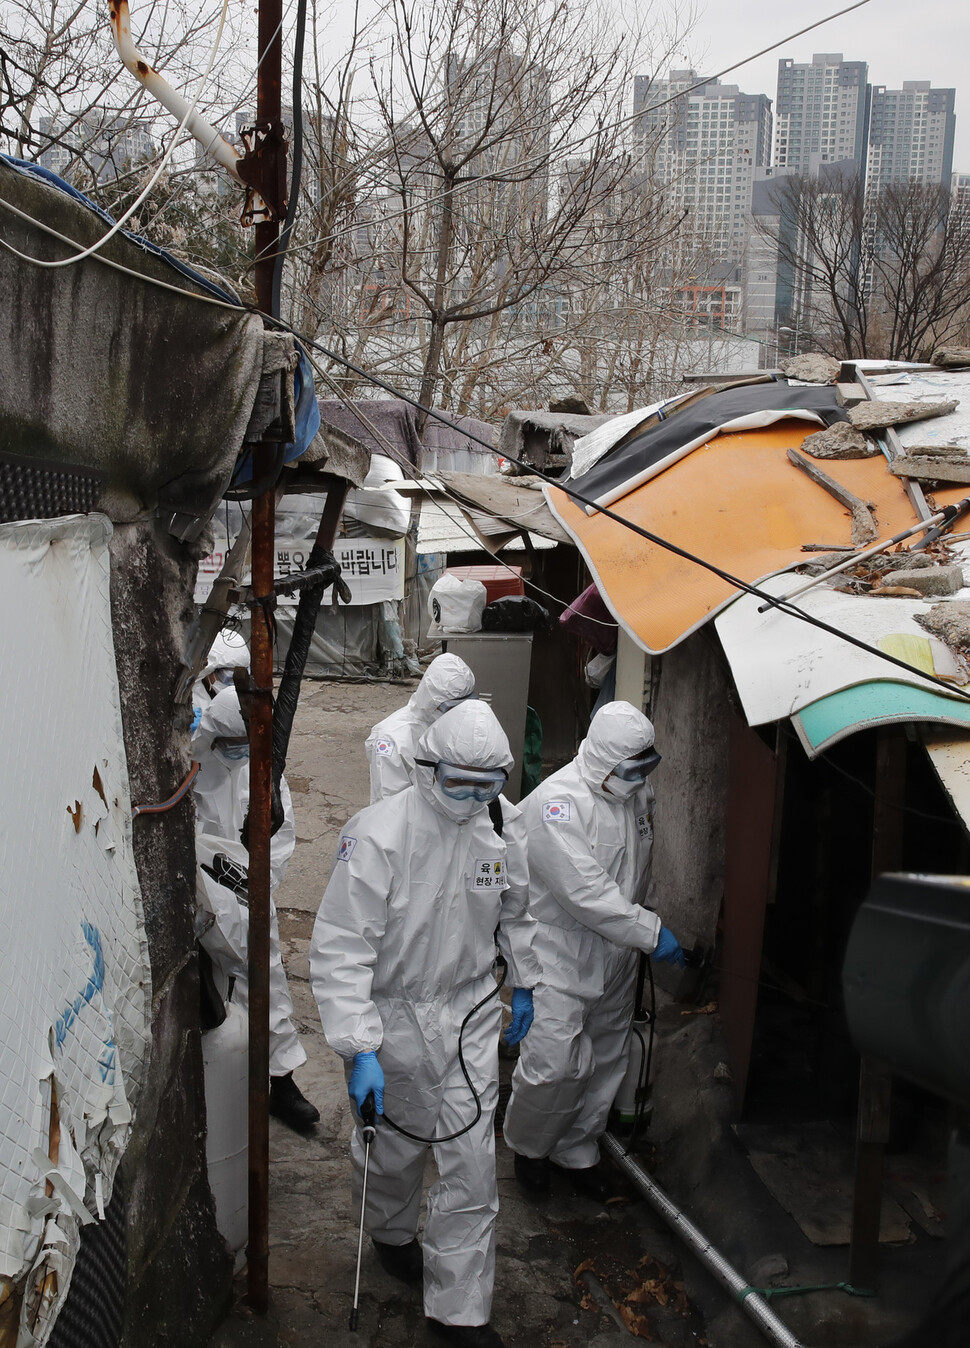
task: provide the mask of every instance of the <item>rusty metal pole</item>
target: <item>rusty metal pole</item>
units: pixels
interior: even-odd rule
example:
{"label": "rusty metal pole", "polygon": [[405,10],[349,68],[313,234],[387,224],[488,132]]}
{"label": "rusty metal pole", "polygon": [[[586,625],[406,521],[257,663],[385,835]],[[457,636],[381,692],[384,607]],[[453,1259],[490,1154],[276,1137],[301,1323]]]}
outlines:
{"label": "rusty metal pole", "polygon": [[[270,613],[255,607],[252,618],[251,653],[254,694],[250,715],[249,891],[249,1103],[247,1299],[253,1311],[263,1316],[268,1310],[269,1266],[269,1129],[268,1118],[269,1070],[269,974],[271,799],[273,712],[273,643]],[[259,0],[257,124],[278,127],[281,121],[282,39],[281,32],[282,0]],[[254,501],[252,511],[252,591],[255,596],[267,595],[273,590],[275,538],[275,495],[272,483]],[[258,305],[263,312],[271,314],[274,269],[279,229],[278,219],[264,218],[255,224],[255,281]],[[275,459],[276,445],[263,442],[256,447],[253,460],[253,482],[268,481]],[[271,152],[285,157],[285,149],[281,144]]]}

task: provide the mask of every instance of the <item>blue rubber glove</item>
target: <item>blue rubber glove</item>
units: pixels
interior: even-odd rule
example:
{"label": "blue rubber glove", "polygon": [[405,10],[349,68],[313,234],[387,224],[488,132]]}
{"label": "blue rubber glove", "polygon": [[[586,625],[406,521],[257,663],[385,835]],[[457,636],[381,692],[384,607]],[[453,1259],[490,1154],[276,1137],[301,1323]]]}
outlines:
{"label": "blue rubber glove", "polygon": [[511,1046],[519,1043],[527,1034],[533,1022],[534,1017],[533,994],[532,989],[514,988],[512,995],[511,1007],[512,1011],[512,1020],[505,1034],[506,1043]]}
{"label": "blue rubber glove", "polygon": [[375,1050],[356,1053],[353,1062],[353,1066],[348,1086],[349,1095],[355,1102],[359,1113],[370,1092],[374,1094],[377,1115],[383,1114],[384,1075]]}
{"label": "blue rubber glove", "polygon": [[655,961],[660,960],[667,962],[679,967],[684,967],[685,963],[684,953],[680,945],[672,933],[666,928],[661,926],[657,945],[651,956]]}
{"label": "blue rubber glove", "polygon": [[201,706],[193,709],[193,713],[190,725],[190,733],[194,733],[200,724],[202,712]]}

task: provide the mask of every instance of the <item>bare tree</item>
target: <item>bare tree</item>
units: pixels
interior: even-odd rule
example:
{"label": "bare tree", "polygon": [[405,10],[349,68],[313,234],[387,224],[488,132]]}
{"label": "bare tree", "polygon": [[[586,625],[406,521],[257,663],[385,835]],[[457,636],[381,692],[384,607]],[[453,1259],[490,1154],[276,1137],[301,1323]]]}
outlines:
{"label": "bare tree", "polygon": [[796,320],[808,344],[842,358],[867,356],[869,313],[867,298],[873,244],[863,182],[856,173],[838,169],[821,176],[793,175],[779,180],[775,193],[779,213],[775,220],[756,219],[756,229],[777,245],[779,287],[785,297],[778,316],[788,322]]}
{"label": "bare tree", "polygon": [[[107,7],[82,0],[47,0],[43,5],[27,0],[5,0],[0,9],[0,143],[9,153],[36,161],[46,155],[61,175],[70,178],[110,210],[141,174],[145,161],[156,157],[158,139],[173,127],[120,64],[113,45]],[[193,7],[184,0],[154,0],[136,8],[137,41],[151,57],[154,65],[174,82],[184,86],[199,73],[223,5],[217,0],[203,0]],[[225,106],[233,63],[229,54],[240,44],[241,19],[231,10],[222,45],[227,58],[216,67],[203,94],[201,109]]]}
{"label": "bare tree", "polygon": [[622,271],[654,256],[681,219],[671,215],[661,192],[649,190],[642,174],[642,145],[633,149],[620,113],[643,48],[627,36],[608,32],[567,0],[540,8],[520,0],[457,0],[444,15],[407,0],[392,0],[393,36],[389,58],[373,66],[373,98],[379,130],[372,144],[368,170],[358,176],[356,257],[344,260],[340,290],[346,303],[342,326],[364,341],[369,362],[415,391],[422,402],[487,414],[498,412],[525,369],[550,371],[576,324],[568,315],[572,295],[607,295]]}
{"label": "bare tree", "polygon": [[867,194],[861,176],[834,168],[816,178],[795,175],[777,181],[778,217],[757,223],[759,231],[777,241],[780,279],[790,298],[780,317],[797,325],[805,341],[840,358],[865,357],[915,359],[927,355],[936,344],[954,340],[966,332],[966,316],[970,298],[970,210],[945,187],[912,183],[887,187],[877,195]]}
{"label": "bare tree", "polygon": [[965,200],[953,196],[948,188],[913,183],[885,188],[871,207],[869,226],[876,238],[872,251],[871,328],[887,355],[906,360],[927,359],[936,346],[965,338],[970,297],[970,210]]}

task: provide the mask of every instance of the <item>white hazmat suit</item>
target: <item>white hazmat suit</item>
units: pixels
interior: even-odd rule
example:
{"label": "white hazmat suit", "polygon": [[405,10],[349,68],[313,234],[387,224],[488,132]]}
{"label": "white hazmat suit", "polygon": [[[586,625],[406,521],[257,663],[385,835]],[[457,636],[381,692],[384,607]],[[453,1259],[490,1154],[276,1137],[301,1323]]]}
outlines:
{"label": "white hazmat suit", "polygon": [[602,784],[616,765],[653,745],[652,723],[627,702],[611,702],[596,714],[574,760],[535,789],[521,805],[529,837],[530,908],[539,923],[536,946],[544,973],[535,995],[535,1023],[520,1051],[504,1125],[504,1138],[513,1151],[527,1158],[545,1158],[571,1171],[593,1167],[599,1159],[598,1144],[628,1060],[638,952],[653,952],[662,926],[657,914],[643,907],[651,871],[653,791],[647,780],[626,800],[611,795]]}
{"label": "white hazmat suit", "polygon": [[[508,963],[508,981],[516,987],[534,988],[541,972],[533,947],[536,923],[529,913],[525,834],[521,812],[502,797],[503,836],[496,833],[486,805],[459,821],[438,790],[432,768],[418,766],[416,784],[361,811],[347,824],[314,928],[310,960],[311,980],[328,1043],[350,1064],[356,1054],[376,1050],[385,1080],[384,1113],[419,1137],[448,1136],[473,1120],[476,1107],[458,1059],[460,1025],[469,1011],[495,987],[492,969],[497,945]],[[497,995],[469,1021],[462,1042],[465,1063],[481,1102],[481,1119],[458,1139],[433,1145],[438,1177],[428,1193],[424,1246],[425,1315],[450,1326],[488,1323],[494,1278],[494,1227],[498,1204],[494,1157],[494,1134],[501,1008]],[[371,1150],[365,1223],[370,1236],[387,1245],[405,1246],[415,1238],[428,1145],[400,1136],[381,1118]],[[504,732],[486,704],[473,699],[442,715],[416,745],[416,759],[460,764],[466,768],[511,768],[513,760]],[[358,1189],[364,1147],[358,1127],[351,1142]]]}
{"label": "white hazmat suit", "polygon": [[[240,836],[249,803],[249,757],[232,760],[213,742],[222,738],[239,739],[247,733],[235,688],[227,688],[217,694],[204,709],[200,724],[192,739],[192,755],[201,765],[194,784],[196,810],[197,852],[206,905],[216,920],[202,939],[225,989],[229,978],[236,980],[232,1000],[245,1009],[248,1004],[247,990],[248,930],[248,900],[245,881],[249,858]],[[281,957],[276,910],[271,898],[270,971],[270,1072],[275,1077],[287,1075],[307,1060],[292,1019],[293,1009]],[[295,847],[296,829],[290,791],[284,777],[279,786],[285,821],[271,839],[271,889],[277,889]],[[234,887],[232,865],[241,869],[238,885]],[[225,856],[230,866],[218,860]]]}
{"label": "white hazmat suit", "polygon": [[[231,629],[223,629],[215,637],[208,653],[205,664],[194,684],[192,693],[194,725],[198,726],[198,718],[216,694],[225,686],[231,686],[231,671],[238,667],[248,669],[250,664],[249,646],[241,633]],[[220,675],[223,681],[221,685],[210,687],[212,675]]]}
{"label": "white hazmat suit", "polygon": [[371,803],[397,793],[414,783],[415,744],[441,714],[441,704],[470,696],[475,691],[475,677],[467,664],[457,656],[447,653],[437,657],[431,662],[407,704],[374,726],[365,742],[370,774]]}

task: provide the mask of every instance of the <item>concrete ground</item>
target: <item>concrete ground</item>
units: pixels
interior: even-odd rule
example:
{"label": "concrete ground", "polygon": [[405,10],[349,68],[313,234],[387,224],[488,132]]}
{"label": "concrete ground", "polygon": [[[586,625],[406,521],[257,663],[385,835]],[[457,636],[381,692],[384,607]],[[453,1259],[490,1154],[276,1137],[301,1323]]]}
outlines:
{"label": "concrete ground", "polygon": [[[409,684],[306,683],[286,769],[297,819],[297,849],[277,898],[283,952],[308,1063],[295,1076],[323,1117],[312,1135],[300,1137],[271,1119],[270,1315],[254,1319],[240,1300],[211,1341],[211,1348],[277,1348],[326,1344],[328,1348],[421,1348],[427,1341],[420,1292],[385,1276],[365,1240],[358,1333],[349,1333],[359,1213],[352,1208],[348,1141],[352,1122],[341,1063],[326,1045],[308,983],[308,947],[314,919],[344,823],[369,797],[363,741],[371,725],[407,700]],[[497,1274],[492,1322],[510,1348],[607,1348],[635,1337],[672,1347],[751,1348],[767,1342],[649,1208],[632,1194],[603,1208],[561,1189],[539,1204],[525,1199],[513,1178],[511,1153],[498,1142],[500,1209],[497,1236]],[[668,1006],[661,1015],[657,1066],[678,1106],[656,1121],[640,1157],[676,1195],[753,1282],[756,1261],[773,1255],[778,1280],[819,1283],[843,1279],[844,1253],[818,1266],[812,1247],[762,1187],[730,1132],[727,1088],[715,1073],[720,1053],[714,1019]],[[888,1342],[902,1326],[891,1303],[853,1301],[839,1293],[816,1293],[780,1303],[774,1308],[807,1345],[871,1345]],[[791,1278],[777,1268],[781,1250],[791,1257]],[[513,1064],[505,1058],[501,1067],[506,1083]]]}

